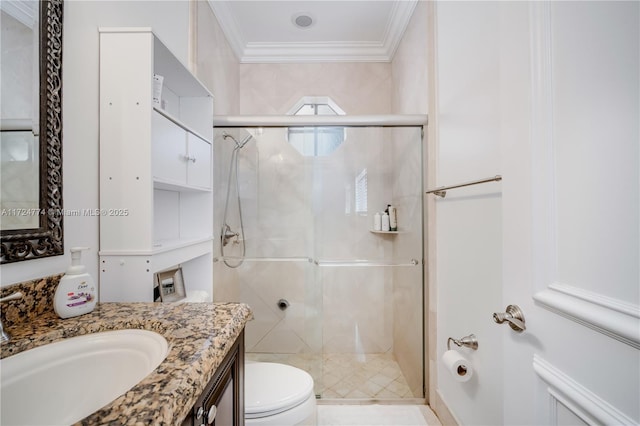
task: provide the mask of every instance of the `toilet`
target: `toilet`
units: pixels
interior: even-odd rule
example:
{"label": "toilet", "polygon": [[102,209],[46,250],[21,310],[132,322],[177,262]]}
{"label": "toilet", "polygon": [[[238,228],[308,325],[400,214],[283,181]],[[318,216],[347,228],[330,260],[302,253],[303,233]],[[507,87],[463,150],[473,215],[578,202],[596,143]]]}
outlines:
{"label": "toilet", "polygon": [[245,424],[249,426],[259,425],[288,426],[301,425],[316,426],[316,402],[313,378],[306,372],[298,368],[278,363],[256,362],[246,362],[245,367]]}
{"label": "toilet", "polygon": [[180,300],[179,303],[193,303],[206,302],[210,301],[210,298],[208,293],[204,291],[190,291],[184,299]]}

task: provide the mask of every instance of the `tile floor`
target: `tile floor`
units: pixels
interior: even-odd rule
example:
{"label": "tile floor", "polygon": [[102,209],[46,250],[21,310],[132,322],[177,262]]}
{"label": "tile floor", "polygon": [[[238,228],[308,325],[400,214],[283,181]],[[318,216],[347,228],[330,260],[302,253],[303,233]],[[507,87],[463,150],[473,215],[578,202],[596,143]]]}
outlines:
{"label": "tile floor", "polygon": [[442,424],[428,406],[422,405],[379,405],[318,405],[318,426],[411,426],[439,426]]}
{"label": "tile floor", "polygon": [[309,372],[313,376],[316,387],[316,393],[321,395],[322,399],[388,399],[423,398],[420,388],[413,393],[392,354],[322,354],[322,364],[320,364],[320,355],[304,354],[285,354],[247,353],[246,357],[248,361],[279,362],[297,367]]}

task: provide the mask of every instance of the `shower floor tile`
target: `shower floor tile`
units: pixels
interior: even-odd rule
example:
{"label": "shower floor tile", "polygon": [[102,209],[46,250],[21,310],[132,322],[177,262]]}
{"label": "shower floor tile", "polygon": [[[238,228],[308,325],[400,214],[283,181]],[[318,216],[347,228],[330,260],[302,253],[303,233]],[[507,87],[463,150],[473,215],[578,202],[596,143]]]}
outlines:
{"label": "shower floor tile", "polygon": [[[414,395],[408,385],[406,380],[393,356],[389,354],[325,354],[321,355],[303,354],[281,354],[247,353],[246,357],[248,361],[279,362],[294,366],[309,372],[312,376],[316,385],[316,393],[327,399],[387,399],[422,398],[422,395]],[[322,365],[318,362],[322,356]]]}

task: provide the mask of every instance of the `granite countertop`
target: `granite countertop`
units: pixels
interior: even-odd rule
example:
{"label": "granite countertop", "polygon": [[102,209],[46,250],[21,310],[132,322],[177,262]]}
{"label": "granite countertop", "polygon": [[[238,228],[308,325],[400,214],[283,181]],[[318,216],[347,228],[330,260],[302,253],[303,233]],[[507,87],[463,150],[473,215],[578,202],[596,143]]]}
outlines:
{"label": "granite countertop", "polygon": [[30,321],[6,327],[11,336],[11,341],[1,345],[1,358],[7,357],[20,352],[65,338],[103,331],[130,328],[152,330],[164,336],[169,346],[167,357],[153,372],[127,392],[106,406],[77,423],[87,425],[107,424],[132,425],[162,424],[167,425],[181,423],[252,315],[248,305],[236,303],[195,303],[173,304],[151,303],[100,303],[92,313],[68,319],[60,319],[51,311],[43,313]]}

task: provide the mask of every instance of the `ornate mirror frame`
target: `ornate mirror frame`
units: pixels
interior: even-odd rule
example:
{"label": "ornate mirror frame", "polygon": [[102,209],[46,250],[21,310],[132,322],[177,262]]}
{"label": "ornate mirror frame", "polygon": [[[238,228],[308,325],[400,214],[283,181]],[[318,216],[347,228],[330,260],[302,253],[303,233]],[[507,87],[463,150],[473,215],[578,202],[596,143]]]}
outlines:
{"label": "ornate mirror frame", "polygon": [[62,46],[63,0],[42,0],[40,4],[40,13],[39,79],[40,117],[39,124],[41,137],[39,141],[40,163],[39,227],[34,229],[23,229],[2,231],[0,239],[1,243],[0,263],[9,263],[64,254],[63,241],[62,168]]}

